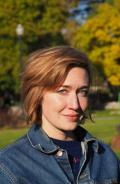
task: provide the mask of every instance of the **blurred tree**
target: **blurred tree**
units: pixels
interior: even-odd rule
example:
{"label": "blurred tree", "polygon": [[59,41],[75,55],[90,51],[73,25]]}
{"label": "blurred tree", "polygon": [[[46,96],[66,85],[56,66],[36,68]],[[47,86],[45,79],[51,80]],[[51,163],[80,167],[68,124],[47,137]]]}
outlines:
{"label": "blurred tree", "polygon": [[19,93],[19,61],[18,63],[19,57],[19,46],[18,39],[16,33],[16,28],[18,24],[22,24],[24,28],[24,32],[22,46],[23,59],[25,60],[26,55],[31,52],[39,48],[47,47],[48,46],[52,46],[65,43],[61,30],[66,26],[67,21],[70,17],[70,13],[69,9],[77,5],[79,0],[62,0],[58,1],[54,0],[15,0],[10,0],[6,1],[2,0],[0,2],[0,94],[3,94],[6,90],[13,94]]}
{"label": "blurred tree", "polygon": [[88,18],[89,17],[95,14],[96,12],[96,7],[100,5],[98,4],[104,3],[102,2],[106,2],[112,4],[113,0],[80,0],[78,6],[75,8],[71,9],[72,13],[72,17],[70,18],[73,18],[74,21],[75,19],[78,24],[82,24],[85,23]]}
{"label": "blurred tree", "polygon": [[114,0],[112,5],[108,3],[102,3],[102,4],[98,6],[95,16],[92,17],[87,20],[83,25],[78,27],[74,33],[73,38],[71,41],[72,45],[78,48],[81,48],[87,52],[91,60],[96,66],[97,67],[99,72],[103,77],[103,79],[106,79],[109,83],[110,85],[115,86],[120,86],[120,11],[119,13],[120,7],[120,1],[118,0]]}

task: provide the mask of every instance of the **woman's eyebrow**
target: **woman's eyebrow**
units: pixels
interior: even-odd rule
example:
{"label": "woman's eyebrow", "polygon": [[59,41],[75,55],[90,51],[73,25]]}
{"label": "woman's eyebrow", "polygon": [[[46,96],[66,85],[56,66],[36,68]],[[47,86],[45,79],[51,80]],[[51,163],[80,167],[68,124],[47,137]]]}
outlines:
{"label": "woman's eyebrow", "polygon": [[84,85],[79,88],[80,89],[89,89],[89,85]]}
{"label": "woman's eyebrow", "polygon": [[60,87],[68,88],[72,87],[69,85],[61,85]]}
{"label": "woman's eyebrow", "polygon": [[[77,88],[79,89],[89,89],[89,85],[84,85],[79,87]],[[62,85],[59,87],[68,88],[72,88],[72,86],[68,85]]]}

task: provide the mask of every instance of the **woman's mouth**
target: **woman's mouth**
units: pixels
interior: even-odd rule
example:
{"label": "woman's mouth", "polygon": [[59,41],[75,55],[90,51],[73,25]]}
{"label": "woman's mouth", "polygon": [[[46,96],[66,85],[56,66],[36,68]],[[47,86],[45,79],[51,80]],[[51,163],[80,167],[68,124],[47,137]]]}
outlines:
{"label": "woman's mouth", "polygon": [[79,118],[79,114],[66,114],[68,115],[63,115],[70,121],[77,121]]}

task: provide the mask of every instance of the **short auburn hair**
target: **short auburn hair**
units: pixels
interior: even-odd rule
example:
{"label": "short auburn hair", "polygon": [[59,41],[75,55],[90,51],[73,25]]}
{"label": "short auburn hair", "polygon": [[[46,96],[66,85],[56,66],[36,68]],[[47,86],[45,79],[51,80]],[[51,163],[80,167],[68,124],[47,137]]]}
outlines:
{"label": "short auburn hair", "polygon": [[79,67],[84,69],[87,71],[89,79],[89,83],[91,83],[90,63],[89,60],[85,54],[81,51],[71,47],[67,46],[56,46],[58,47],[53,47],[39,50],[33,53],[29,56],[22,74],[22,95],[23,105],[27,119],[29,123],[41,123],[41,114],[42,116],[41,107],[42,98],[43,96],[45,91],[52,90],[58,87],[65,79],[70,69],[74,67]]}

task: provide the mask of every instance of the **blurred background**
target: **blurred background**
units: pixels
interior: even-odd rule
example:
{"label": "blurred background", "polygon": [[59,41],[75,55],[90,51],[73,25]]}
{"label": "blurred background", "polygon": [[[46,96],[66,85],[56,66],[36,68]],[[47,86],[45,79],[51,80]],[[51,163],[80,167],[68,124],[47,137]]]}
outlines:
{"label": "blurred background", "polygon": [[21,73],[28,55],[35,50],[50,46],[63,45],[68,45],[85,51],[89,57],[91,61],[93,72],[93,81],[90,93],[90,109],[93,114],[94,123],[86,123],[85,127],[98,138],[111,145],[112,149],[120,156],[120,0],[59,0],[61,1],[53,0],[34,0],[1,0],[0,3],[0,147],[4,147],[26,132],[29,126],[26,123],[21,106],[20,83]]}

